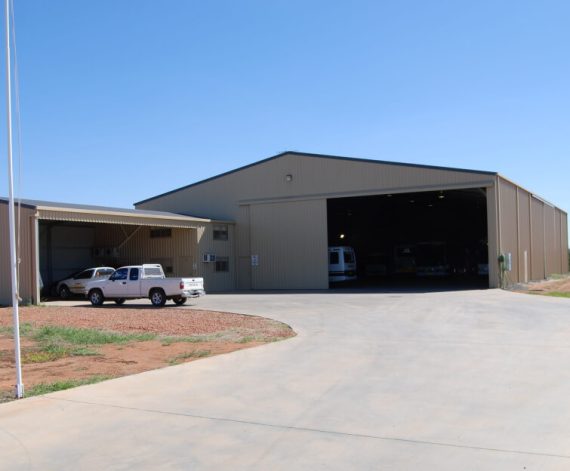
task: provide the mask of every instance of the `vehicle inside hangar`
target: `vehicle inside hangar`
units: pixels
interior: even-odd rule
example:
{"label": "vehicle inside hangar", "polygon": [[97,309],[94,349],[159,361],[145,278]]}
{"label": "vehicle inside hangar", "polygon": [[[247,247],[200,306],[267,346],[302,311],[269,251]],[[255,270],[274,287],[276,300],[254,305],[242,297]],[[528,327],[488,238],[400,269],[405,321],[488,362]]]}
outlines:
{"label": "vehicle inside hangar", "polygon": [[385,287],[401,285],[423,287],[432,286],[446,288],[461,287],[488,288],[488,240],[486,192],[484,188],[434,191],[339,198],[327,200],[328,241],[329,247],[347,246],[353,248],[356,256],[356,280],[331,283],[331,287]]}

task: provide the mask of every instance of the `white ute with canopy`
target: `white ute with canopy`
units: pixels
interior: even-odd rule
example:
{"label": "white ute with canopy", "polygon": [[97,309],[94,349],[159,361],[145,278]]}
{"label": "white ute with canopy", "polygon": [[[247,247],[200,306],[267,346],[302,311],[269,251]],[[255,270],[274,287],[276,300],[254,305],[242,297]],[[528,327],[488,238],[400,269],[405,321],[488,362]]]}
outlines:
{"label": "white ute with canopy", "polygon": [[167,278],[164,274],[161,264],[144,264],[118,268],[108,279],[89,282],[86,286],[84,293],[94,306],[101,306],[105,300],[113,300],[117,304],[123,304],[126,299],[149,298],[154,306],[163,307],[168,299],[172,299],[176,305],[183,305],[188,298],[198,297],[206,294],[204,290],[203,278]]}

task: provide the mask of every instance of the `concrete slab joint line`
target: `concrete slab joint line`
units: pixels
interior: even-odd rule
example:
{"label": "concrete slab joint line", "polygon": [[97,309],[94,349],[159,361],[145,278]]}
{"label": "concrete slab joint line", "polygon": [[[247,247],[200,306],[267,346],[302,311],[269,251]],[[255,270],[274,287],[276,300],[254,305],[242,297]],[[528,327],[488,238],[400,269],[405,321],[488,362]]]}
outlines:
{"label": "concrete slab joint line", "polygon": [[301,431],[322,434],[327,434],[359,438],[388,441],[397,441],[420,445],[459,448],[505,453],[542,456],[570,459],[570,454],[566,455],[562,455],[535,451],[525,451],[472,446],[450,443],[416,440],[409,438],[383,436],[354,433],[343,431],[319,429],[272,423],[251,421],[225,417],[213,417],[173,412],[165,410],[141,409],[110,404],[96,403],[53,398],[50,400],[59,401],[64,401],[87,405],[123,409],[148,413],[166,415],[172,415],[210,421],[229,422],[247,425],[273,428],[296,431]]}

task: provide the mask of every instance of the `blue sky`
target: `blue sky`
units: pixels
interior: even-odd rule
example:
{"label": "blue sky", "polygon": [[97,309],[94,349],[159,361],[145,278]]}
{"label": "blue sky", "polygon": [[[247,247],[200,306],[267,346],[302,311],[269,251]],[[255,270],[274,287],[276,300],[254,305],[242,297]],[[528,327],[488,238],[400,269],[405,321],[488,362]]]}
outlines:
{"label": "blue sky", "polygon": [[[14,0],[20,69],[23,157],[20,196],[28,198],[123,207],[143,199],[288,150],[497,171],[569,211],[570,207],[570,53],[570,2],[564,1],[320,1],[258,1],[128,0],[68,1]],[[0,165],[0,194],[7,195],[6,165]]]}

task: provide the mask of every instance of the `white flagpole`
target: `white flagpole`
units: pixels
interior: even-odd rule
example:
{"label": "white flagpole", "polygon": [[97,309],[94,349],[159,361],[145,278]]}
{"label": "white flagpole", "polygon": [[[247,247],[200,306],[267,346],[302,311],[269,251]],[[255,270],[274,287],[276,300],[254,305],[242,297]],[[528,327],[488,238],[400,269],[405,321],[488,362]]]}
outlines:
{"label": "white flagpole", "polygon": [[19,299],[17,281],[17,261],[16,246],[15,223],[15,215],[13,182],[12,144],[11,95],[11,67],[10,44],[10,0],[5,0],[5,13],[6,69],[7,111],[7,126],[9,193],[9,223],[10,245],[11,278],[12,296],[14,344],[16,373],[15,398],[22,398],[24,394],[24,386],[22,381],[20,343],[19,322],[19,312],[18,307]]}

